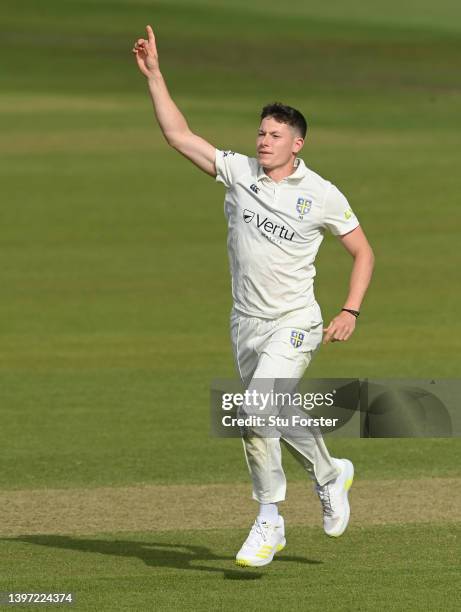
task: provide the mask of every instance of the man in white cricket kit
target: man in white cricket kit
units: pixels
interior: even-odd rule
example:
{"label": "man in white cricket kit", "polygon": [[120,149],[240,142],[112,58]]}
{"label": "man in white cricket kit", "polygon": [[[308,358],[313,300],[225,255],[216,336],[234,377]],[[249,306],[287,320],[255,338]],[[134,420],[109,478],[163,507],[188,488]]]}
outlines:
{"label": "man in white cricket kit", "polygon": [[[236,367],[246,388],[253,390],[280,380],[293,391],[322,342],[347,341],[354,331],[361,304],[370,281],[374,262],[373,253],[355,215],[343,194],[331,183],[309,169],[297,155],[303,147],[307,126],[303,115],[297,110],[279,103],[264,106],[256,142],[257,158],[252,158],[230,151],[219,150],[191,131],[185,119],[171,98],[160,70],[155,39],[151,26],[146,27],[148,39],[138,39],[133,49],[139,69],[146,78],[158,123],[168,143],[204,171],[226,186],[225,212],[228,223],[228,248],[232,282],[233,307],[231,315],[231,334]],[[310,474],[322,505],[324,529],[328,536],[338,537],[346,530],[349,519],[348,491],[352,483],[354,471],[350,460],[331,458],[322,437],[307,430],[304,437],[281,434],[281,438],[247,434],[242,440],[253,483],[253,497],[259,504],[259,512],[248,537],[236,557],[237,564],[243,566],[266,566],[286,544],[283,518],[279,515],[277,503],[285,499],[286,481],[282,466],[280,439]],[[314,261],[326,229],[336,235],[354,260],[348,295],[338,314],[324,330],[321,312],[313,293]]]}

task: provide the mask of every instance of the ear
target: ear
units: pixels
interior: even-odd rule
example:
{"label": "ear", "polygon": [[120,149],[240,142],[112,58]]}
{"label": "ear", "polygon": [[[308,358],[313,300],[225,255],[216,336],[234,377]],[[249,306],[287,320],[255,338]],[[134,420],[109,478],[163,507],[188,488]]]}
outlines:
{"label": "ear", "polygon": [[304,139],[301,137],[299,136],[295,138],[293,144],[293,153],[297,153],[301,150],[304,145]]}

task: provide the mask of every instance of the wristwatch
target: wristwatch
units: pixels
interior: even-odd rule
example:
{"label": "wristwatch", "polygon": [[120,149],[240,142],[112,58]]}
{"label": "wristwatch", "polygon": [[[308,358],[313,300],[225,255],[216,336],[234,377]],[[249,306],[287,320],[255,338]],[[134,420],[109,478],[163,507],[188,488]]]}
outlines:
{"label": "wristwatch", "polygon": [[343,308],[340,310],[348,312],[351,314],[356,318],[360,315],[360,311],[355,310],[346,308]]}

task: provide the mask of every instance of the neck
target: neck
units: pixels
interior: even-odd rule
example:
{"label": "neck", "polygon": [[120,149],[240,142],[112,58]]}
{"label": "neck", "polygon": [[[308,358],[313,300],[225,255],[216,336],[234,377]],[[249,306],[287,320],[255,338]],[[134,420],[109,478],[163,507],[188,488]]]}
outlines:
{"label": "neck", "polygon": [[275,182],[279,182],[288,176],[294,173],[296,169],[294,165],[296,157],[292,157],[285,165],[281,166],[275,168],[269,169],[263,167],[264,172]]}

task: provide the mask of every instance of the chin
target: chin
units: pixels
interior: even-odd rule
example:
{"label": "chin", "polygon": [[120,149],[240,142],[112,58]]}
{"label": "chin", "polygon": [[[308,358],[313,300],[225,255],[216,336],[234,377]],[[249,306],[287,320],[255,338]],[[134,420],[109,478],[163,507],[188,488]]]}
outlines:
{"label": "chin", "polygon": [[275,167],[274,165],[274,161],[271,156],[264,156],[258,155],[258,160],[260,164],[261,165],[266,168],[270,168]]}

